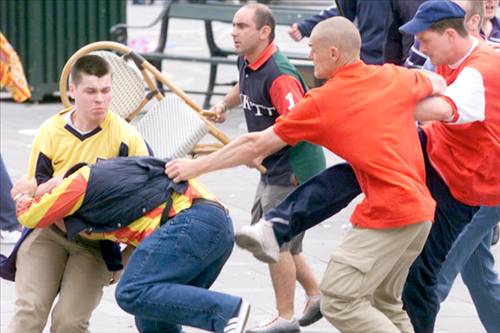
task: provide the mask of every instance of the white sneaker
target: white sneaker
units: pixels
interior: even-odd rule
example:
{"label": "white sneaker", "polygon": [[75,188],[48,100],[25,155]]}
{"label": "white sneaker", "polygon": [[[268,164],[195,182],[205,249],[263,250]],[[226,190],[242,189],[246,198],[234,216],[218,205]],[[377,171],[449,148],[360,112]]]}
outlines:
{"label": "white sneaker", "polygon": [[247,330],[246,333],[300,333],[300,327],[298,321],[294,318],[288,320],[278,316],[267,322],[261,323],[257,327]]}
{"label": "white sneaker", "polygon": [[0,230],[0,243],[7,244],[16,244],[19,239],[21,236],[21,231],[17,230],[9,231],[2,230],[1,232]]}
{"label": "white sneaker", "polygon": [[279,246],[273,230],[272,223],[261,219],[256,224],[249,226],[245,226],[235,233],[235,240],[238,246],[249,251],[258,259],[267,263],[276,263],[279,258]]}
{"label": "white sneaker", "polygon": [[238,311],[238,316],[230,319],[229,320],[224,328],[224,333],[243,333],[244,331],[245,326],[247,322],[250,310],[250,304],[244,301],[242,301],[240,305],[240,307]]}

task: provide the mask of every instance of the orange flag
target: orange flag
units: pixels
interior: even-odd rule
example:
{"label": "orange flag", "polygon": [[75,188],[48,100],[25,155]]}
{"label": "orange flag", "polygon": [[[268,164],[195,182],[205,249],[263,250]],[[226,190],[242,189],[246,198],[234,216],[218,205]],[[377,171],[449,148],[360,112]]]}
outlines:
{"label": "orange flag", "polygon": [[31,97],[31,92],[28,85],[21,62],[15,50],[0,31],[0,88],[5,88],[9,91],[16,102],[23,102]]}

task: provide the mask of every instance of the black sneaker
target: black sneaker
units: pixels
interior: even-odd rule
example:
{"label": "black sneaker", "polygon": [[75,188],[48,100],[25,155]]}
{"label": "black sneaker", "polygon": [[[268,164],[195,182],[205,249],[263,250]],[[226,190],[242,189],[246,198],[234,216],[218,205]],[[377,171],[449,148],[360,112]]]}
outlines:
{"label": "black sneaker", "polygon": [[247,322],[250,310],[250,304],[244,301],[242,301],[239,308],[238,312],[238,316],[229,319],[225,327],[224,328],[224,333],[243,333],[244,331],[245,326]]}

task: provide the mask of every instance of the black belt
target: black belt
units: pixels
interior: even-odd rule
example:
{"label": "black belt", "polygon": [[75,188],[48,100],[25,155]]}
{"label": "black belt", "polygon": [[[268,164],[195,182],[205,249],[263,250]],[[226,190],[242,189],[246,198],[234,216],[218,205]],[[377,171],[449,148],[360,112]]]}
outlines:
{"label": "black belt", "polygon": [[[201,198],[196,198],[192,200],[192,202],[191,207],[198,206],[210,206],[218,208],[225,212],[228,215],[228,211],[224,206],[217,202],[212,200]],[[169,219],[168,214],[170,210],[169,206],[171,206],[171,204],[165,208],[162,214],[160,222],[160,225],[162,225]]]}
{"label": "black belt", "polygon": [[203,198],[194,198],[192,202],[192,207],[197,206],[210,206],[218,208],[222,210],[227,213],[227,209],[221,204],[216,201],[211,200]]}

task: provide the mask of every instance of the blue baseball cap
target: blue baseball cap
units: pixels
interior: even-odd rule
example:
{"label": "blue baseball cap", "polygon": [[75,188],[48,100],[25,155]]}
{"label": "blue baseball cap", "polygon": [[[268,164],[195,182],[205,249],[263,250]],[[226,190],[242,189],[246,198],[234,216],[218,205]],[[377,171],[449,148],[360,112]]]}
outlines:
{"label": "blue baseball cap", "polygon": [[433,23],[446,19],[459,18],[465,18],[465,11],[460,6],[453,2],[448,0],[428,0],[420,5],[414,17],[405,24],[400,27],[399,31],[414,35],[430,28]]}

